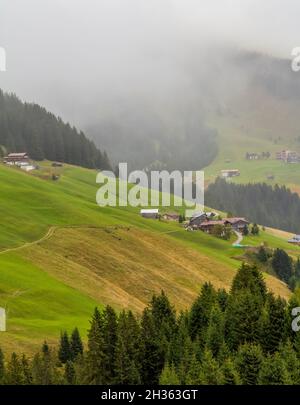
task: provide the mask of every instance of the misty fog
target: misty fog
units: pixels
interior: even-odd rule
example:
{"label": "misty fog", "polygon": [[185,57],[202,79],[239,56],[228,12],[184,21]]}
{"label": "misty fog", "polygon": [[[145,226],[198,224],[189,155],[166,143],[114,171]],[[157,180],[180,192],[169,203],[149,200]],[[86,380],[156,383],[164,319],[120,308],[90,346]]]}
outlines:
{"label": "misty fog", "polygon": [[[107,149],[114,162],[129,159],[134,165],[139,167],[157,160],[186,169],[186,160],[194,161],[195,165],[204,166],[213,158],[217,148],[215,141],[217,132],[210,120],[211,115],[223,110],[234,100],[245,97],[245,92],[253,82],[267,84],[265,79],[274,80],[274,75],[269,75],[272,66],[252,57],[254,51],[286,60],[290,58],[291,50],[300,43],[299,27],[297,17],[300,11],[300,4],[295,0],[282,1],[234,0],[76,0],[26,0],[0,0],[0,45],[7,51],[7,73],[0,75],[0,87],[6,91],[15,93],[24,100],[38,103],[85,131],[101,147]],[[288,63],[282,67],[282,60],[275,77],[286,75],[290,81]],[[279,89],[279,97],[283,91],[294,92],[295,88],[289,85],[291,90]]]}

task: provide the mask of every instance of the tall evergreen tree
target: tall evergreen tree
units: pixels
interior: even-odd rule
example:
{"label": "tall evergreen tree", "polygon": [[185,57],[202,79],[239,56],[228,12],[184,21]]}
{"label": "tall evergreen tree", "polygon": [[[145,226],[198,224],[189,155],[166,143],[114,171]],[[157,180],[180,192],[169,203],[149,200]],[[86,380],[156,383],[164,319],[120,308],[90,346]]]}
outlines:
{"label": "tall evergreen tree", "polygon": [[263,360],[259,374],[258,380],[258,384],[265,385],[279,385],[288,384],[288,386],[292,382],[283,360],[278,353],[273,355],[269,355]]}
{"label": "tall evergreen tree", "polygon": [[211,283],[206,283],[202,286],[200,294],[196,300],[193,304],[190,312],[189,327],[191,338],[194,339],[198,336],[200,340],[203,344],[205,343],[206,333],[209,322],[211,311],[216,301],[216,292]]}
{"label": "tall evergreen tree", "polygon": [[59,359],[63,364],[70,360],[71,360],[72,356],[70,344],[69,339],[67,332],[62,332],[64,333],[61,333],[60,343],[58,355],[59,357]]}
{"label": "tall evergreen tree", "polygon": [[70,340],[70,344],[71,360],[73,360],[74,361],[78,355],[82,355],[83,353],[83,345],[78,328],[75,328],[72,333],[71,336]]}
{"label": "tall evergreen tree", "polygon": [[273,256],[272,261],[272,266],[275,272],[279,278],[285,282],[288,282],[293,273],[293,268],[291,259],[285,251],[281,249],[276,249]]}
{"label": "tall evergreen tree", "polygon": [[236,363],[239,374],[241,378],[242,384],[249,385],[256,385],[258,381],[258,377],[261,366],[263,359],[263,354],[260,346],[252,344],[245,344],[239,348],[238,355],[237,353]]}

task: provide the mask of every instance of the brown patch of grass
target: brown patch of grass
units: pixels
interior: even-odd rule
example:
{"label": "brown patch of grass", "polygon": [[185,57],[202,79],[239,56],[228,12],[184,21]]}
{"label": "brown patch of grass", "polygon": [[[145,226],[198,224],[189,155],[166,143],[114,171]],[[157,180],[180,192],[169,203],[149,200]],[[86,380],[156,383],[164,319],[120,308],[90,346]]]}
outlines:
{"label": "brown patch of grass", "polygon": [[[139,314],[149,301],[153,293],[158,293],[163,289],[178,309],[183,309],[189,306],[198,294],[202,284],[206,281],[210,281],[217,288],[230,288],[235,269],[178,242],[166,235],[158,234],[134,228],[128,229],[115,229],[107,232],[103,229],[90,228],[86,229],[57,229],[55,235],[37,246],[25,248],[20,254],[45,271],[66,284],[86,294],[101,303],[111,305],[118,309],[128,308]],[[290,295],[287,287],[274,277],[266,276],[267,285],[276,293],[286,298]]]}

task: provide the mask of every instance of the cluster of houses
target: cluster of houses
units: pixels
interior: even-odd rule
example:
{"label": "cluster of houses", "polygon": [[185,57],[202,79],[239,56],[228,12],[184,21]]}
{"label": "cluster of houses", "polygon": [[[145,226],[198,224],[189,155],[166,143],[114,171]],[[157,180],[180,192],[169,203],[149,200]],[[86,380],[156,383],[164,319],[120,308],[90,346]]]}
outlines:
{"label": "cluster of houses", "polygon": [[253,152],[246,152],[245,158],[247,159],[245,160],[254,160],[265,159],[269,159],[271,157],[271,153],[268,151],[266,152],[259,153]]}
{"label": "cluster of houses", "polygon": [[[186,230],[201,230],[207,233],[212,233],[214,227],[219,225],[224,226],[228,226],[233,230],[239,232],[243,232],[244,228],[249,225],[249,221],[244,218],[240,217],[235,217],[223,219],[219,219],[218,213],[210,212],[195,212],[192,216],[185,224]],[[160,216],[159,209],[140,209],[140,215],[145,218],[156,219],[160,218],[171,221],[179,221],[180,214],[176,213],[165,213]]]}
{"label": "cluster of houses", "polygon": [[294,236],[290,239],[288,240],[288,244],[289,243],[300,246],[300,235],[296,235]]}
{"label": "cluster of houses", "polygon": [[283,161],[286,163],[299,163],[300,161],[300,156],[297,152],[289,150],[282,150],[284,151],[277,152],[276,155],[276,159],[279,160]]}
{"label": "cluster of houses", "polygon": [[36,169],[36,166],[33,165],[27,153],[26,152],[22,152],[20,153],[10,153],[6,156],[4,157],[3,162],[8,165],[13,166],[17,166],[21,168],[22,170],[26,171],[30,171]]}
{"label": "cluster of houses", "polygon": [[249,221],[244,218],[240,217],[235,217],[223,219],[215,219],[219,216],[212,212],[200,212],[198,213],[194,213],[189,222],[188,228],[194,230],[201,230],[207,233],[211,233],[215,226],[221,225],[222,226],[229,226],[233,230],[238,232],[242,232],[245,227],[249,225]]}

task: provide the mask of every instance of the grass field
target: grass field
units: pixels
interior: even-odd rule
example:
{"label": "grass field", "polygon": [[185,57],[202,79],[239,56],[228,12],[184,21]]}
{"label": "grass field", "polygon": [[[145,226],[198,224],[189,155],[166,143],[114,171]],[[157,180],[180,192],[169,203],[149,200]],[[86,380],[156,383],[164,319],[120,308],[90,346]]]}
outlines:
{"label": "grass field", "polygon": [[[205,168],[205,176],[207,183],[212,182],[219,175],[222,169],[239,169],[241,175],[230,180],[237,183],[259,182],[264,182],[271,185],[278,183],[289,187],[296,192],[300,192],[300,164],[287,164],[281,161],[275,160],[275,153],[285,149],[291,149],[299,152],[299,144],[293,144],[290,139],[286,144],[282,140],[275,143],[271,140],[261,136],[259,132],[255,133],[247,134],[242,130],[239,122],[236,123],[219,120],[211,123],[218,128],[219,134],[218,138],[219,152],[216,158],[209,166]],[[246,152],[251,152],[260,153],[268,150],[271,154],[271,158],[267,160],[257,160],[249,161],[245,159]],[[273,175],[275,180],[270,180],[266,177]]]}
{"label": "grass field", "polygon": [[[35,174],[24,173],[19,170],[0,165],[0,184],[2,192],[0,196],[1,221],[0,228],[0,306],[6,307],[8,314],[8,332],[0,333],[0,346],[9,351],[13,350],[30,352],[46,339],[51,343],[56,341],[61,330],[70,330],[77,325],[85,336],[93,307],[109,304],[117,309],[130,308],[139,314],[153,293],[164,289],[178,309],[183,309],[192,302],[204,281],[210,281],[217,287],[229,288],[232,279],[241,262],[236,259],[241,255],[241,250],[232,247],[232,241],[226,242],[200,232],[187,232],[177,223],[142,219],[138,213],[140,208],[99,208],[95,203],[96,185],[96,172],[89,170],[66,165],[62,171],[59,181],[53,181],[46,174],[52,172],[46,162],[43,169]],[[296,258],[300,248],[289,246],[284,235],[269,230],[254,238],[248,237],[246,241],[250,246],[266,242],[271,246],[289,249]],[[287,298],[290,294],[286,286],[276,278],[266,275],[267,284],[275,293]]]}

